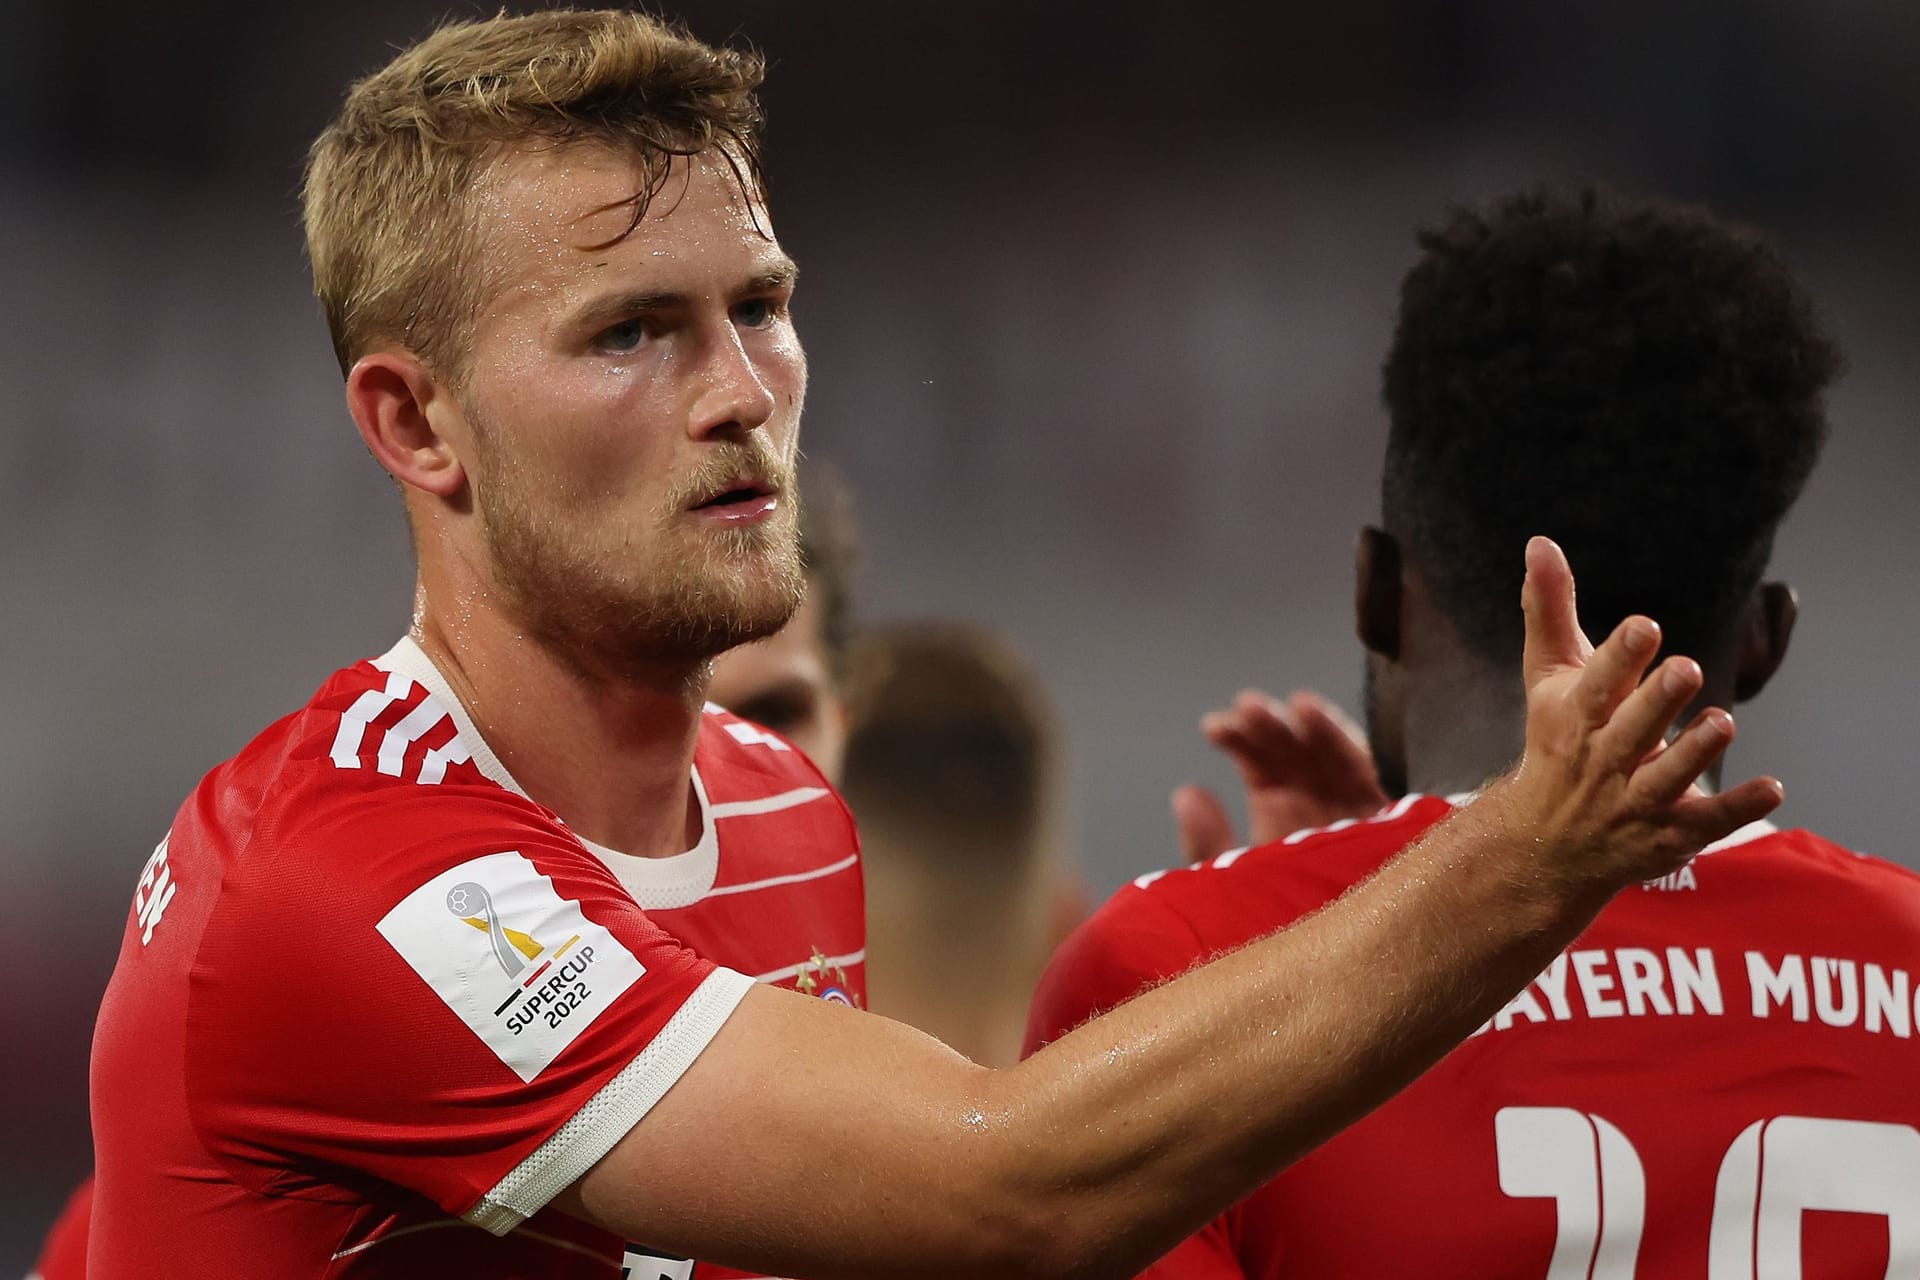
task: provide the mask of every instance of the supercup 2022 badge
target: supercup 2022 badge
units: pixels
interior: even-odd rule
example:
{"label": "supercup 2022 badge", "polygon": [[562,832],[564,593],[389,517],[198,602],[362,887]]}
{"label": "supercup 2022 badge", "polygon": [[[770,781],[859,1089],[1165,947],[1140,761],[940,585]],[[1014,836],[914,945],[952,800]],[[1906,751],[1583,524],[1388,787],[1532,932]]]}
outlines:
{"label": "supercup 2022 badge", "polygon": [[636,958],[608,929],[585,918],[576,901],[562,897],[551,881],[520,852],[508,851],[472,859],[431,879],[412,892],[379,922],[378,931],[461,1020],[526,1082],[533,1079],[646,971]]}

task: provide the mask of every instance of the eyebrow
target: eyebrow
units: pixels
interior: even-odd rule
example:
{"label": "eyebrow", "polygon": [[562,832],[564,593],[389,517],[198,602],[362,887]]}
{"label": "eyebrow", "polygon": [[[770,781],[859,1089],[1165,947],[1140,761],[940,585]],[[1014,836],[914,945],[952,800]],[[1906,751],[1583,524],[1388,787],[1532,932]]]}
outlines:
{"label": "eyebrow", "polygon": [[[612,294],[591,301],[572,316],[570,324],[582,327],[596,327],[623,317],[684,309],[691,305],[693,297],[685,292],[667,290]],[[798,277],[798,265],[783,256],[745,281],[736,291],[739,295],[748,296],[773,290],[793,287]]]}

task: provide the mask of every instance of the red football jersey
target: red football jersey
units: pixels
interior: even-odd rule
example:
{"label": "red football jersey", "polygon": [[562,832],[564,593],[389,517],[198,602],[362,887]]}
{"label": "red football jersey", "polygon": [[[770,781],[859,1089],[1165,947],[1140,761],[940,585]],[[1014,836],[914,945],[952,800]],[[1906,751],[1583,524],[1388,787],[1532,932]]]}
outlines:
{"label": "red football jersey", "polygon": [[49,1232],[34,1270],[29,1273],[28,1280],[83,1280],[86,1274],[88,1225],[93,1197],[93,1182],[89,1178],[74,1191]]}
{"label": "red football jersey", "polygon": [[200,783],[145,866],[96,1030],[91,1079],[97,1178],[90,1245],[94,1273],[114,1275],[582,1277],[693,1275],[691,1262],[663,1260],[544,1206],[632,1128],[696,1058],[756,979],[864,1004],[864,911],[855,834],[844,805],[806,758],[776,737],[710,706],[702,722],[692,777],[704,833],[692,851],[667,859],[634,858],[584,842],[513,783],[424,653],[406,640],[381,658],[335,673],[303,709],[277,723]]}
{"label": "red football jersey", "polygon": [[[1915,1039],[1920,953],[1920,876],[1800,832],[1757,823],[1711,849],[1679,873],[1626,892],[1524,992],[1408,1090],[1289,1168],[1149,1271],[1159,1277],[1430,1276],[1567,1280],[1731,1280],[1920,1275],[1920,1043]],[[1410,796],[1377,816],[1143,878],[1119,893],[1063,947],[1040,986],[1030,1023],[1029,1049],[1211,955],[1259,937],[1329,902],[1450,813],[1448,801]]]}

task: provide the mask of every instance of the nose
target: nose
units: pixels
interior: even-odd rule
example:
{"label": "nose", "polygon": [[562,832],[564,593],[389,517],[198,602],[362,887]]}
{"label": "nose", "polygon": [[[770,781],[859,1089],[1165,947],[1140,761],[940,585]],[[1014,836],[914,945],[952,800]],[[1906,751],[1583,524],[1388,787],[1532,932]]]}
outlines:
{"label": "nose", "polygon": [[689,421],[689,434],[698,439],[729,433],[746,433],[763,427],[773,416],[778,402],[766,372],[760,367],[736,326],[727,323],[706,347],[705,357],[697,377],[698,391]]}

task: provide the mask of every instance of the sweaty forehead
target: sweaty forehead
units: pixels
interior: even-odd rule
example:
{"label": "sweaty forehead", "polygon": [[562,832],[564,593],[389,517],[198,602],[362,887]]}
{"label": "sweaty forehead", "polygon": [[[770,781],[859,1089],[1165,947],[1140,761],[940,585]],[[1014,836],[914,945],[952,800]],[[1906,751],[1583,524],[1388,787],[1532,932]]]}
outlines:
{"label": "sweaty forehead", "polygon": [[725,156],[712,151],[690,158],[676,157],[637,226],[633,225],[634,200],[646,189],[647,177],[638,157],[596,143],[512,151],[493,161],[477,178],[471,195],[475,231],[495,289],[531,288],[541,292],[584,280],[586,273],[602,273],[617,259],[663,268],[699,261],[717,266],[778,256],[765,206],[745,193],[741,178]]}

